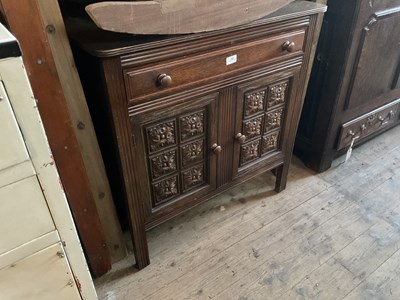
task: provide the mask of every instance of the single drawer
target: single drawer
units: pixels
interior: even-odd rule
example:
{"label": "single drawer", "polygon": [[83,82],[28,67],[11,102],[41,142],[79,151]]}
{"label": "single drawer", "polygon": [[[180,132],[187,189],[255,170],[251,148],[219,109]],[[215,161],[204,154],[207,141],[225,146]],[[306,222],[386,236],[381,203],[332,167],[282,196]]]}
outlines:
{"label": "single drawer", "polygon": [[369,113],[362,116],[344,124],[341,126],[341,130],[338,142],[337,150],[350,146],[352,139],[356,141],[360,140],[372,134],[380,131],[387,127],[399,122],[400,112],[400,99],[398,99]]}
{"label": "single drawer", "polygon": [[278,59],[287,56],[302,53],[305,36],[305,30],[299,30],[293,32],[287,33],[224,49],[218,50],[208,53],[181,59],[161,64],[153,65],[149,67],[137,69],[134,68],[125,70],[124,75],[127,94],[128,99],[135,103],[140,102],[140,98],[146,96],[158,93],[168,92],[172,92],[177,88],[231,73],[251,67],[255,65]]}

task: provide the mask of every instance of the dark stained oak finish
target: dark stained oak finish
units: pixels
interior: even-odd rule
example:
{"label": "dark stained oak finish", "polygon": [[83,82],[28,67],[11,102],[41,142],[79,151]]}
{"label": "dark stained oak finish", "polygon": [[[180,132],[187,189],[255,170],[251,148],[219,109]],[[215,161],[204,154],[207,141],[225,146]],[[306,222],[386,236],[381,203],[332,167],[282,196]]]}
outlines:
{"label": "dark stained oak finish", "polygon": [[[142,268],[149,264],[149,258],[145,231],[238,184],[267,170],[276,170],[277,177],[275,191],[284,190],[302,103],[302,98],[315,31],[317,14],[325,11],[325,6],[307,2],[296,2],[271,16],[249,24],[213,32],[181,36],[137,37],[126,35],[111,36],[107,33],[96,32],[98,40],[94,42],[92,34],[87,40],[83,27],[76,31],[72,23],[70,34],[75,47],[76,57],[91,109],[110,175],[114,177],[114,192],[125,198],[128,209],[137,267]],[[118,42],[109,41],[118,37]]]}
{"label": "dark stained oak finish", "polygon": [[[139,68],[128,69],[124,71],[128,97],[132,101],[137,102],[151,94],[159,94],[169,89],[188,87],[219,75],[234,72],[239,69],[249,68],[263,61],[278,59],[294,52],[302,52],[305,32],[303,28],[303,30],[288,33],[259,40],[243,45],[226,48],[166,63],[161,62],[158,65],[145,68]],[[283,49],[283,44],[288,41],[297,43],[290,52]],[[161,84],[160,76],[164,74],[170,77],[169,84]],[[228,64],[227,59],[235,55],[239,59],[234,63]]]}
{"label": "dark stained oak finish", "polygon": [[344,124],[341,126],[341,130],[338,141],[337,148],[339,150],[349,146],[353,138],[362,139],[367,137],[372,134],[385,128],[393,125],[399,122],[400,112],[400,98],[394,101],[375,110],[371,111],[371,112]]}
{"label": "dark stained oak finish", "polygon": [[[323,171],[329,168],[334,157],[338,156],[348,149],[354,137],[356,146],[390,128],[400,123],[397,113],[397,101],[400,97],[399,73],[400,67],[400,0],[377,0],[373,1],[353,0],[329,0],[328,5],[329,9],[325,17],[309,86],[299,127],[295,150],[308,166],[317,171]],[[376,111],[381,111],[384,115],[378,114],[377,121],[373,121]],[[387,104],[393,108],[386,111]],[[382,123],[378,118],[383,118]],[[393,115],[389,114],[392,109]]]}

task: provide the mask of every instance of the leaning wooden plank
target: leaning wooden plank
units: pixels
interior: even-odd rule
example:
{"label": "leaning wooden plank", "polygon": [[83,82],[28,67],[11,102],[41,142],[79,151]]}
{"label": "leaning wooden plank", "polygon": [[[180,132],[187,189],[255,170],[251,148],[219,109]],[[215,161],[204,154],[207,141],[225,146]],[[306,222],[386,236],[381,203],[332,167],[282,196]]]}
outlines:
{"label": "leaning wooden plank", "polygon": [[38,4],[41,16],[48,35],[48,39],[52,52],[70,116],[73,126],[81,151],[88,176],[92,194],[96,204],[105,237],[105,240],[113,262],[115,262],[125,257],[127,253],[126,248],[114,204],[101,153],[99,148],[91,118],[78,74],[76,70],[75,65],[58,2],[56,1],[38,0]]}
{"label": "leaning wooden plank", "polygon": [[87,6],[86,11],[99,28],[110,31],[131,33],[138,34],[178,34],[208,31],[225,28],[246,23],[261,18],[274,11],[292,2],[294,0],[179,0],[157,0],[155,1],[121,2],[116,1],[95,3]]}
{"label": "leaning wooden plank", "polygon": [[90,189],[89,182],[79,147],[72,125],[62,88],[53,57],[40,15],[36,1],[26,1],[0,0],[11,31],[15,34],[21,45],[24,60],[35,97],[38,99],[38,106],[54,157],[78,230],[81,239],[86,252],[93,276],[99,276],[107,272],[111,267],[111,259],[107,248],[104,244],[104,237],[96,207]]}

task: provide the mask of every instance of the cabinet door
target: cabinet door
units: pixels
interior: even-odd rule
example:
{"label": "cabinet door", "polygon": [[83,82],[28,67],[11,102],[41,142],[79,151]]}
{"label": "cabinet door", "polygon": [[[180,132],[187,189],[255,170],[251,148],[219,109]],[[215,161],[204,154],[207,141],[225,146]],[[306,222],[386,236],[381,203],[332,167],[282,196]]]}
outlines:
{"label": "cabinet door", "polygon": [[[400,1],[377,1],[372,5],[367,5],[367,3],[363,3],[360,15],[362,30],[361,39],[358,47],[350,84],[345,109],[352,109],[362,106],[368,106],[371,101],[388,93],[400,87],[399,79],[400,65]],[[367,20],[368,13],[372,13]]]}
{"label": "cabinet door", "polygon": [[282,162],[286,146],[286,138],[289,133],[293,102],[295,95],[295,82],[297,81],[298,71],[296,70],[285,72],[240,85],[237,92],[237,100],[236,141],[234,148],[233,178],[245,171],[251,166],[253,169],[257,163],[261,167],[271,163],[277,163],[280,159]]}
{"label": "cabinet door", "polygon": [[[137,181],[136,186],[144,202],[149,219],[159,217],[164,213],[171,210],[178,211],[199,197],[216,188],[216,154],[219,149],[212,151],[213,145],[217,143],[216,124],[216,113],[218,94],[213,94],[208,96],[191,99],[183,99],[184,103],[162,107],[158,106],[147,112],[131,116],[132,131],[135,137],[136,150],[135,163],[135,169]],[[172,101],[178,101],[176,96]]]}

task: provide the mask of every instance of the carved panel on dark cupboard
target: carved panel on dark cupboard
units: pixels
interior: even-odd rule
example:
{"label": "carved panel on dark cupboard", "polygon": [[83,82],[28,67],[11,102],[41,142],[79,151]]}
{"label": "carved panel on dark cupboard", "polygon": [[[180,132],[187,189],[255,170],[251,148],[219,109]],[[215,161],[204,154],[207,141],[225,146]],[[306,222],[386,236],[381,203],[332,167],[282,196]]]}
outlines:
{"label": "carved panel on dark cupboard", "polygon": [[399,75],[400,69],[400,0],[376,0],[372,1],[354,0],[329,0],[328,4],[329,10],[325,16],[313,69],[306,97],[296,142],[295,150],[308,166],[317,171],[323,171],[329,168],[333,159],[347,150],[353,140],[358,145],[400,123],[397,113],[397,102],[400,97]]}
{"label": "carved panel on dark cupboard", "polygon": [[110,174],[119,174],[121,179],[114,182],[114,190],[123,191],[128,206],[137,267],[142,268],[149,264],[149,258],[146,239],[146,231],[228,188],[268,170],[276,170],[276,192],[284,190],[298,122],[303,101],[302,97],[315,31],[317,14],[325,11],[326,7],[315,3],[298,1],[261,20],[237,27],[211,32],[181,36],[145,37],[113,34],[98,31],[87,38],[82,26],[76,27],[76,19],[70,27],[70,31],[81,76],[95,123],[100,125],[98,133],[103,149],[107,155]]}
{"label": "carved panel on dark cupboard", "polygon": [[[285,143],[280,144],[280,139],[281,131],[287,130],[284,125],[287,127],[290,122],[285,122],[287,111],[291,111],[294,104],[296,94],[293,88],[293,82],[297,82],[298,69],[294,69],[277,75],[263,78],[259,80],[248,82],[238,86],[237,98],[236,127],[236,144],[234,147],[234,160],[233,179],[242,172],[245,172],[248,167],[254,167],[254,164],[262,163],[271,159],[271,156],[277,155],[281,152],[285,150]],[[286,131],[283,136],[287,135]]]}
{"label": "carved panel on dark cupboard", "polygon": [[216,188],[216,155],[211,151],[207,151],[217,139],[215,130],[216,124],[216,112],[219,93],[215,93],[208,96],[195,96],[189,99],[185,98],[186,103],[168,106],[162,110],[155,106],[146,112],[138,112],[130,115],[130,120],[135,141],[145,141],[144,144],[136,142],[137,154],[134,158],[134,162],[137,169],[143,170],[140,175],[148,185],[140,187],[140,193],[144,199],[152,200],[144,203],[147,211],[156,216],[161,206],[171,205],[178,200],[182,204],[195,190],[199,194],[208,193]]}

